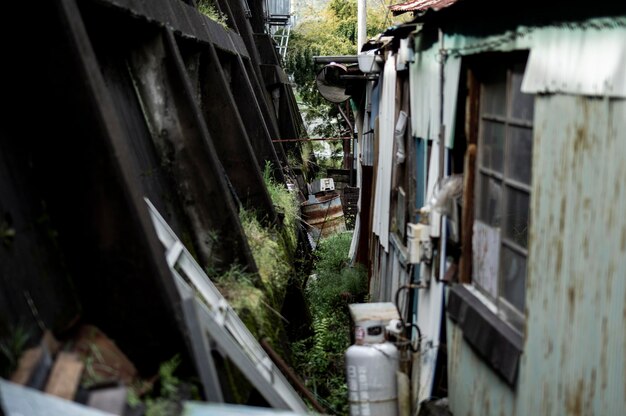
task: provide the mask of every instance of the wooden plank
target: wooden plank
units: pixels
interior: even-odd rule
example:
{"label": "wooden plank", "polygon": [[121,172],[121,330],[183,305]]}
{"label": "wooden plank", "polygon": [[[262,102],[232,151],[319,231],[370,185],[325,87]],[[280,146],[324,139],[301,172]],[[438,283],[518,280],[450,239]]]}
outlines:
{"label": "wooden plank", "polygon": [[61,346],[61,344],[54,336],[50,330],[46,330],[43,335],[41,343],[47,348],[49,353],[53,356],[57,354]]}
{"label": "wooden plank", "polygon": [[45,390],[46,393],[69,400],[73,399],[77,390],[81,377],[84,365],[76,353],[60,352],[56,360],[47,384]]}
{"label": "wooden plank", "polygon": [[466,102],[465,131],[468,146],[465,154],[464,169],[463,202],[461,226],[461,243],[462,253],[459,263],[459,274],[458,279],[460,283],[470,283],[472,271],[472,239],[473,233],[474,211],[475,178],[477,151],[479,120],[480,90],[480,85],[473,71],[468,69],[467,76],[467,82],[468,94]]}
{"label": "wooden plank", "polygon": [[462,254],[460,258],[459,271],[459,283],[471,283],[472,259],[472,242],[473,232],[474,210],[475,172],[477,149],[476,144],[470,144],[467,149],[465,157],[463,195],[461,242]]}
{"label": "wooden plank", "polygon": [[25,385],[29,382],[30,378],[43,356],[43,348],[39,346],[26,350],[20,357],[17,368],[10,378],[11,381],[18,384]]}

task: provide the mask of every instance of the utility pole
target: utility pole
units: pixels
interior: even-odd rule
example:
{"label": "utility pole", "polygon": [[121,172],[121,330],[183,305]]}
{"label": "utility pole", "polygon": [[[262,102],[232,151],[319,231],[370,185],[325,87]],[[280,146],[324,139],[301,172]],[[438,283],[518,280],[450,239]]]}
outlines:
{"label": "utility pole", "polygon": [[367,31],[367,26],[366,21],[367,19],[366,0],[358,0],[358,8],[357,15],[358,13],[357,26],[357,54],[360,53],[361,48],[366,41]]}

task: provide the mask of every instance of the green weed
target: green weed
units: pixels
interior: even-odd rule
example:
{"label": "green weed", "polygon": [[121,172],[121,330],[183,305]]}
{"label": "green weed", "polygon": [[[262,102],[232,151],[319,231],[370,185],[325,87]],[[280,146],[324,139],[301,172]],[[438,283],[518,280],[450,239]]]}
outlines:
{"label": "green weed", "polygon": [[348,413],[347,392],[344,369],[344,354],[350,343],[350,319],[347,304],[365,301],[367,291],[366,274],[363,269],[351,267],[347,257],[351,240],[351,233],[333,235],[321,242],[316,253],[316,264],[314,268],[314,277],[310,278],[305,291],[313,319],[313,336],[293,344],[294,355],[298,371],[305,379],[307,385],[316,395],[319,401],[330,409],[333,414],[344,415]]}
{"label": "green weed", "polygon": [[199,0],[197,3],[197,7],[198,11],[206,16],[210,19],[216,22],[226,29],[228,28],[227,23],[227,16],[220,12],[216,7],[213,0]]}

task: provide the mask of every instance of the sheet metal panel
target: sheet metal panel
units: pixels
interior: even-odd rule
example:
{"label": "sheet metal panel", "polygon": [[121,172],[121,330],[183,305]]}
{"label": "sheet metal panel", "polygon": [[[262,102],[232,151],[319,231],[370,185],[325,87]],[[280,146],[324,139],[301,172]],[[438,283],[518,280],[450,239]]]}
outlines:
{"label": "sheet metal panel", "polygon": [[397,15],[408,12],[423,11],[430,9],[439,10],[449,6],[457,2],[459,0],[412,0],[404,3],[396,4],[389,7],[393,14]]}
{"label": "sheet metal panel", "polygon": [[[506,52],[517,50],[527,50],[531,51],[521,91],[528,93],[563,93],[621,98],[626,98],[626,17],[622,17],[596,18],[580,22],[573,22],[542,27],[520,26],[512,30],[487,36],[476,37],[457,34],[446,34],[443,39],[448,52],[453,55],[463,56],[492,51]],[[429,68],[418,62],[418,56],[412,66],[423,65],[425,71]]]}
{"label": "sheet metal panel", "polygon": [[[416,51],[413,60],[409,66],[410,88],[410,102],[412,133],[414,137],[431,140],[438,140],[440,129],[440,59],[440,44],[435,44],[429,49],[422,51]],[[452,148],[454,144],[454,122],[456,114],[456,106],[461,62],[460,55],[449,55],[446,59],[444,73],[444,107],[445,143],[448,148]],[[444,44],[445,49],[449,47],[449,41],[446,37]]]}
{"label": "sheet metal panel", "polygon": [[68,400],[62,399],[58,397],[0,379],[0,413],[10,416],[20,416],[24,415],[33,416],[61,415],[72,416],[115,416],[111,413],[105,412]]}
{"label": "sheet metal panel", "polygon": [[393,165],[393,156],[395,121],[396,91],[396,72],[395,55],[390,53],[385,65],[382,83],[382,91],[380,101],[379,128],[378,143],[378,151],[373,220],[373,233],[379,236],[381,245],[387,253],[389,246],[390,197],[391,191],[391,181]]}
{"label": "sheet metal panel", "polygon": [[626,98],[626,26],[617,26],[610,28],[601,27],[566,29],[558,27],[547,28],[535,33],[533,37],[534,41],[521,90],[527,93],[559,92],[584,95],[617,97]]}
{"label": "sheet metal panel", "polygon": [[362,139],[362,145],[360,146],[361,154],[361,162],[363,166],[373,166],[374,158],[374,138],[373,127],[371,127],[371,120],[378,115],[372,112],[373,89],[374,87],[373,82],[368,82],[365,89],[366,95],[366,108],[364,113],[364,117]]}
{"label": "sheet metal panel", "polygon": [[626,278],[626,186],[626,100],[601,99],[567,95],[543,95],[536,98],[535,116],[529,257],[527,283],[525,344],[519,371],[518,385],[511,391],[474,353],[453,324],[448,325],[450,407],[454,414],[494,414],[525,415],[534,414],[603,415],[626,414]]}
{"label": "sheet metal panel", "polygon": [[270,15],[291,15],[291,9],[290,0],[267,0],[268,7],[268,11]]}
{"label": "sheet metal panel", "polygon": [[[543,413],[566,414],[624,414],[626,410],[626,245],[626,190],[623,183],[626,178],[626,101],[555,95],[538,97],[536,101],[531,206],[532,218],[527,289],[527,339],[520,375],[521,404],[529,406],[523,414]],[[541,401],[527,400],[532,397],[542,397]]]}

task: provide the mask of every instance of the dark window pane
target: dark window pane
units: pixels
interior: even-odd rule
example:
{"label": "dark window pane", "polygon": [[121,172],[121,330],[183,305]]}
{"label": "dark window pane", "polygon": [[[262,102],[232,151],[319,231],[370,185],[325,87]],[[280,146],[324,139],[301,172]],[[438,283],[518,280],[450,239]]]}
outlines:
{"label": "dark window pane", "polygon": [[506,72],[502,71],[496,75],[492,75],[483,83],[482,94],[482,115],[493,115],[506,116]]}
{"label": "dark window pane", "polygon": [[481,165],[498,172],[503,172],[504,141],[505,125],[501,123],[490,121],[483,121],[483,129],[482,133],[483,141],[481,147]]}
{"label": "dark window pane", "polygon": [[533,121],[534,107],[534,94],[525,94],[521,92],[521,87],[523,76],[523,67],[514,69],[512,76],[512,96],[511,117],[529,121]]}
{"label": "dark window pane", "polygon": [[522,313],[524,311],[525,299],[526,262],[526,257],[522,256],[505,246],[502,246],[502,283],[503,297]]}
{"label": "dark window pane", "polygon": [[487,224],[494,227],[500,227],[500,221],[501,203],[502,195],[502,185],[500,181],[490,177],[481,173],[479,176],[481,182],[478,188],[480,194],[477,199],[480,201],[479,216],[480,219]]}
{"label": "dark window pane", "polygon": [[506,214],[504,218],[504,236],[510,240],[525,248],[527,247],[529,219],[529,193],[512,188],[506,187]]}
{"label": "dark window pane", "polygon": [[509,126],[509,143],[507,159],[507,176],[511,178],[526,184],[530,184],[531,178],[532,154],[532,130],[528,128],[515,127]]}

